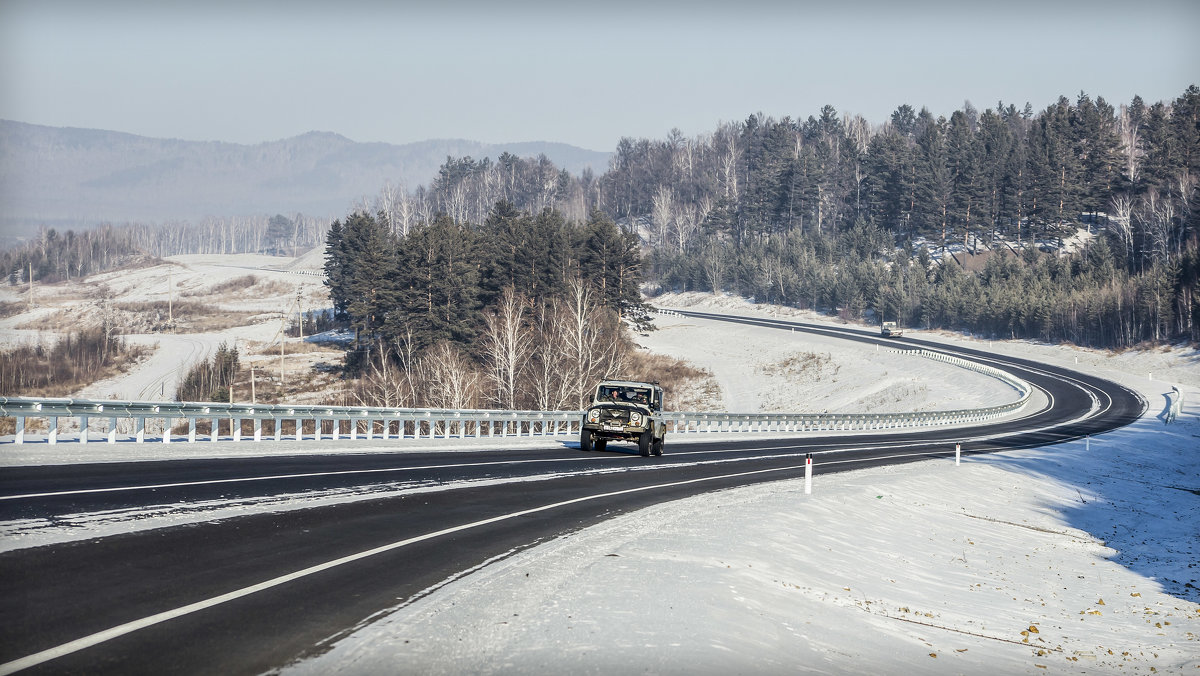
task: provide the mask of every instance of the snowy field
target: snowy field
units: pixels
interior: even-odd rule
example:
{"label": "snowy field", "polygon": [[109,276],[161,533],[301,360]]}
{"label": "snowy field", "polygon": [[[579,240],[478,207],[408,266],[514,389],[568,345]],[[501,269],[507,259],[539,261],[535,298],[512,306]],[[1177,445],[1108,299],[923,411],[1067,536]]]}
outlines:
{"label": "snowy field", "polygon": [[[147,400],[172,399],[178,383],[193,363],[208,358],[221,342],[238,347],[244,360],[255,360],[249,352],[278,342],[284,312],[292,320],[300,308],[307,310],[329,307],[328,294],[318,273],[323,261],[319,247],[298,258],[247,254],[229,255],[185,255],[170,257],[150,266],[114,271],[49,286],[35,285],[33,307],[0,320],[0,348],[22,343],[52,345],[61,333],[89,326],[100,326],[106,299],[111,305],[161,303],[198,303],[244,317],[240,325],[200,332],[138,332],[136,313],[118,313],[118,321],[133,322],[135,331],[125,336],[129,342],[152,348],[151,356],[127,374],[92,385],[73,395],[79,398],[110,398],[122,400]],[[28,287],[0,286],[0,302],[28,304]],[[258,281],[249,288],[221,291],[221,286],[248,276]],[[288,368],[309,367],[306,354],[292,358],[301,362]],[[258,359],[273,369],[273,359]]]}
{"label": "snowy field", "polygon": [[[978,457],[818,476],[811,496],[789,481],[704,495],[626,515],[494,562],[343,636],[332,637],[323,655],[288,668],[289,673],[863,673],[1031,673],[1200,673],[1200,354],[1182,349],[1115,354],[1015,341],[997,343],[918,331],[916,337],[991,349],[1095,373],[1142,391],[1151,407],[1140,424],[1084,442]],[[711,371],[721,388],[719,406],[740,412],[980,407],[1011,399],[1012,390],[991,379],[918,359],[901,359],[832,341],[678,317],[660,319],[661,329],[637,340],[648,349],[680,356]],[[395,441],[325,443],[73,444],[0,445],[0,466],[277,453],[398,450]],[[3,549],[355,499],[362,494],[295,495],[256,503],[164,507],[161,513],[119,514],[56,524],[0,524]],[[658,306],[837,323],[815,315],[722,296],[688,294],[653,299]],[[106,384],[114,392],[151,390],[171,364],[163,361]],[[204,259],[177,262],[205,276],[207,285],[248,271]],[[139,284],[118,275],[109,283],[150,299],[167,277],[161,270]],[[1180,422],[1167,426],[1159,420],[1172,384],[1183,389],[1186,404]],[[241,337],[266,341],[279,324],[275,323],[232,330]],[[14,340],[17,320],[5,322],[0,332]],[[288,259],[249,263],[288,269]],[[438,441],[433,446],[450,450],[462,442]],[[548,442],[512,439],[524,447]],[[247,309],[270,300],[246,299]]]}

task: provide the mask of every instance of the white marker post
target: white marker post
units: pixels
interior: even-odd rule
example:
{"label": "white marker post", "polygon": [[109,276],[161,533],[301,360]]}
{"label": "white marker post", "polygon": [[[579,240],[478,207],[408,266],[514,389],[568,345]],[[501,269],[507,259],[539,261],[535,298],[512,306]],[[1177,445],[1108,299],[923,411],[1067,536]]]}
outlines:
{"label": "white marker post", "polygon": [[957,443],[955,449],[955,462],[956,466],[960,466],[961,452],[961,443]]}
{"label": "white marker post", "polygon": [[1089,435],[1085,437],[1085,449],[1086,451],[1090,451],[1090,435]]}
{"label": "white marker post", "polygon": [[805,467],[805,494],[811,494],[812,490],[812,472],[813,466],[812,453],[806,454]]}

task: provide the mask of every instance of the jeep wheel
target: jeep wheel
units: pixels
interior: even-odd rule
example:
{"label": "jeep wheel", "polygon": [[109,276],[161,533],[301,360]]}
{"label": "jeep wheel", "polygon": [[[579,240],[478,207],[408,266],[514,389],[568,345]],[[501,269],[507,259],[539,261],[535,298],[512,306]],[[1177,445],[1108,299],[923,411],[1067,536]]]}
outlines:
{"label": "jeep wheel", "polygon": [[640,455],[643,457],[649,457],[651,454],[651,447],[653,443],[653,437],[651,431],[647,431],[640,434],[638,440],[638,444]]}
{"label": "jeep wheel", "polygon": [[585,429],[581,431],[580,438],[580,446],[582,451],[589,452],[593,450],[593,433],[589,430]]}
{"label": "jeep wheel", "polygon": [[664,438],[660,438],[653,441],[651,451],[654,456],[663,456]]}

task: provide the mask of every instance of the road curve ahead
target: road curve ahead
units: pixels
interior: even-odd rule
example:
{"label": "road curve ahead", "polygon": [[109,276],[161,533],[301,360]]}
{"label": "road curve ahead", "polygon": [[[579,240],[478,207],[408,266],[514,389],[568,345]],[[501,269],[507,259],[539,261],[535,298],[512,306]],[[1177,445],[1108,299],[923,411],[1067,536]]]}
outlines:
{"label": "road curve ahead", "polygon": [[[640,458],[632,446],[612,445],[607,453],[582,453],[574,442],[547,449],[309,456],[8,468],[0,475],[0,521],[59,520],[74,515],[186,509],[199,504],[270,504],[245,515],[5,552],[0,563],[0,673],[260,673],[296,660],[374,615],[427,595],[449,580],[538,543],[625,512],[708,491],[803,476],[806,453],[815,455],[815,474],[952,455],[954,442],[965,440],[964,454],[1054,444],[1126,425],[1141,415],[1146,405],[1139,395],[1114,383],[1054,367],[971,350],[900,339],[902,344],[950,353],[1007,370],[1042,389],[1053,406],[1014,419],[975,427],[896,434],[782,438],[670,438],[663,458]],[[687,313],[698,318],[738,321],[870,342],[882,341],[865,332],[779,321]],[[307,495],[342,499],[306,502]],[[305,508],[279,509],[278,500]]]}

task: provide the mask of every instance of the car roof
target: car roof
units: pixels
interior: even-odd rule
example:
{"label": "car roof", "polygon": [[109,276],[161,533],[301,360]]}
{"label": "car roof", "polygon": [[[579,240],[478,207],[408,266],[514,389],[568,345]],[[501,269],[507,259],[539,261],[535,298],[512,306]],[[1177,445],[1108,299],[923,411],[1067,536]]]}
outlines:
{"label": "car roof", "polygon": [[611,380],[604,380],[599,383],[599,386],[622,386],[635,387],[656,388],[660,387],[657,384],[637,381]]}

